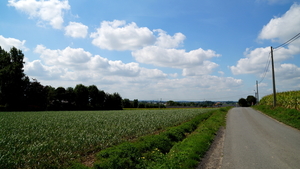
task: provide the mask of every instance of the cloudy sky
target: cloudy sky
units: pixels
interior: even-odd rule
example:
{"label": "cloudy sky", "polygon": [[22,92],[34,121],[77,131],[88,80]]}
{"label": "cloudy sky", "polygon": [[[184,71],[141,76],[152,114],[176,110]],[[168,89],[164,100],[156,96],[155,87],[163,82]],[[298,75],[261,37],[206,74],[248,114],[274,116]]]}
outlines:
{"label": "cloudy sky", "polygon": [[[300,0],[233,0],[229,1],[215,0],[207,0],[203,1],[195,0],[111,0],[107,1],[75,0],[1,0],[0,5],[1,16],[0,25],[0,46],[8,51],[13,45],[22,50],[25,55],[25,73],[31,78],[35,78],[44,85],[50,85],[54,87],[75,87],[76,84],[95,85],[100,89],[110,93],[117,92],[124,98],[144,100],[185,100],[189,101],[218,100],[231,100],[236,101],[240,98],[255,94],[256,79],[259,83],[259,97],[272,93],[271,66],[267,67],[270,56],[270,46],[277,47],[300,32]],[[281,49],[274,50],[276,85],[277,91],[300,90],[300,38]]]}

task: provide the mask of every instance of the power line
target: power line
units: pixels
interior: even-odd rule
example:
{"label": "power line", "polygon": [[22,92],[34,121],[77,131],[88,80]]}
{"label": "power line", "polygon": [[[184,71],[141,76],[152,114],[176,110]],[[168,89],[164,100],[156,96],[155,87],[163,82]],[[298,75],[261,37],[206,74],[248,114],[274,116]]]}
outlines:
{"label": "power line", "polygon": [[300,37],[300,33],[297,34],[293,37],[284,43],[272,49],[277,50],[284,47],[285,46],[286,46],[294,41]]}
{"label": "power line", "polygon": [[[293,37],[284,43],[274,48],[273,47],[273,51],[278,50],[286,46],[299,38],[300,38],[300,33],[297,34]],[[266,65],[266,66],[263,73],[262,73],[263,75],[260,81],[258,82],[261,83],[263,81],[268,71],[271,59],[271,53],[270,51],[269,55]]]}
{"label": "power line", "polygon": [[260,83],[263,81],[268,71],[271,59],[270,55],[271,57],[270,53],[271,55],[271,52],[269,52],[269,56],[264,70],[263,76],[259,82]]}

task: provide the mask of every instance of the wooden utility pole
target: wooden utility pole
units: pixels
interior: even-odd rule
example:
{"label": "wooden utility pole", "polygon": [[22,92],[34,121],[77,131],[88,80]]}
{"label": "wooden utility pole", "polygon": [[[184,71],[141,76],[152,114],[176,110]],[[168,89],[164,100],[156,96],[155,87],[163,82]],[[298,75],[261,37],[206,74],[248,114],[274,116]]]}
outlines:
{"label": "wooden utility pole", "polygon": [[256,101],[257,105],[259,101],[259,97],[258,86],[258,81],[256,81],[256,95],[257,103]]}
{"label": "wooden utility pole", "polygon": [[271,45],[271,55],[272,69],[272,74],[273,88],[273,107],[277,106],[276,105],[276,92],[275,81],[274,66],[273,53],[273,49]]}

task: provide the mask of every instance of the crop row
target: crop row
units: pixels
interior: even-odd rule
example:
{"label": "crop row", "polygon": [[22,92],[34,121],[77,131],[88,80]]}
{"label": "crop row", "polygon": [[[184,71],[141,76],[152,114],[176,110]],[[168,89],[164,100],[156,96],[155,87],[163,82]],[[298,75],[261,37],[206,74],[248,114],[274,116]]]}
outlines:
{"label": "crop row", "polygon": [[[230,108],[230,107],[199,115],[190,121],[175,127],[168,128],[167,130],[156,135],[150,135],[139,138],[136,142],[127,142],[104,150],[97,154],[98,161],[95,163],[94,168],[109,169],[115,169],[122,168],[127,169],[159,168],[163,169],[174,168],[195,168],[200,159],[208,149],[212,140],[216,132],[220,127],[221,125],[225,125],[225,119],[226,113]],[[87,168],[83,166],[77,166],[77,168]]]}
{"label": "crop row", "polygon": [[189,120],[202,113],[209,111],[211,109],[179,109],[167,110],[162,110],[111,111],[96,111],[48,112],[0,112],[0,168],[61,168],[69,165],[71,161],[79,158],[92,151],[98,151],[116,144],[151,133],[158,130],[177,125],[181,123]]}
{"label": "crop row", "polygon": [[[281,92],[276,94],[276,105],[281,107],[286,108],[300,110],[300,91],[289,91],[285,92]],[[260,100],[260,104],[263,105],[273,105],[273,95],[269,95],[264,97]]]}

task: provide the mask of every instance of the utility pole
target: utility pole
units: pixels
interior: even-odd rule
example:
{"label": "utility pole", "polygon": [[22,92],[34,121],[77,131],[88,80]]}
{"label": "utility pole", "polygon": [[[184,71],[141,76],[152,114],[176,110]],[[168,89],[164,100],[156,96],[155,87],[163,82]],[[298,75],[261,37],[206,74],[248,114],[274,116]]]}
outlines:
{"label": "utility pole", "polygon": [[256,96],[257,102],[256,103],[260,102],[259,101],[259,97],[258,86],[258,81],[256,79]]}
{"label": "utility pole", "polygon": [[272,69],[272,74],[273,88],[273,107],[277,106],[276,105],[276,92],[275,81],[274,66],[273,53],[273,49],[271,45],[271,55]]}

